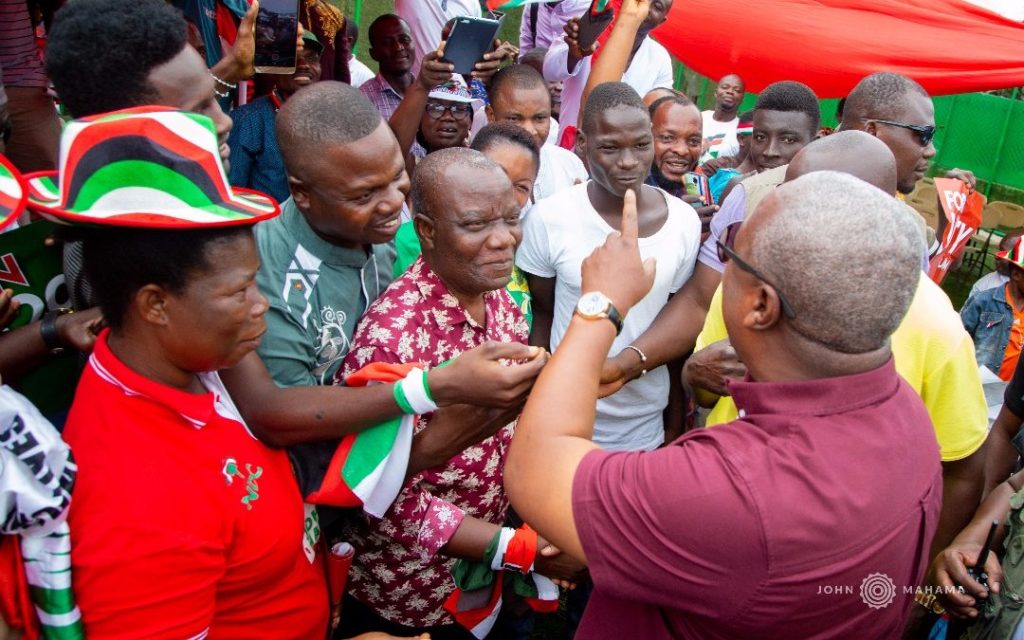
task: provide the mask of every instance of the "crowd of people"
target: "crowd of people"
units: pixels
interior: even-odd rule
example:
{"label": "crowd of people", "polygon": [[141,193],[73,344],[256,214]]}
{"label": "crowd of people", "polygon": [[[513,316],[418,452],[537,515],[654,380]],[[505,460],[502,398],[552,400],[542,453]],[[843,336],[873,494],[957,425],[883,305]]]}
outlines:
{"label": "crowd of people", "polygon": [[[25,320],[11,289],[0,298],[0,542],[0,638],[530,638],[561,608],[552,638],[1009,638],[1024,635],[1022,600],[1024,405],[1024,244],[1011,237],[960,315],[926,271],[942,236],[902,200],[929,171],[936,123],[931,97],[914,79],[881,70],[862,79],[843,99],[836,132],[823,130],[819,97],[804,83],[783,78],[761,90],[751,110],[740,112],[746,85],[737,73],[719,79],[710,111],[674,88],[670,54],[650,35],[674,9],[672,0],[623,0],[601,45],[582,46],[579,22],[591,1],[526,4],[518,44],[497,41],[468,74],[459,74],[443,54],[454,18],[482,15],[478,0],[401,0],[364,30],[376,74],[352,56],[359,29],[324,0],[304,0],[293,73],[254,74],[255,1],[238,7],[232,48],[205,37],[193,14],[163,0],[69,0],[48,21],[45,51],[39,52],[25,0],[1,0],[0,210],[7,233],[52,224],[44,244],[59,253],[68,302]],[[70,410],[43,416],[18,385],[57,358],[80,364]],[[992,429],[978,365],[1011,382]],[[945,176],[975,185],[972,173],[954,168]]]}

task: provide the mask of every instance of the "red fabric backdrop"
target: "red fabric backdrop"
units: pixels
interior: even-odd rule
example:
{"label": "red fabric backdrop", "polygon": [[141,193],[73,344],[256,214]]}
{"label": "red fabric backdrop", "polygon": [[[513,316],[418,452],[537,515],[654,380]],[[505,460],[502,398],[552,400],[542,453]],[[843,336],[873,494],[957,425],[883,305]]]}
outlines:
{"label": "red fabric backdrop", "polygon": [[771,82],[786,79],[799,80],[811,86],[820,98],[844,97],[863,76],[879,71],[897,71],[915,79],[934,95],[978,91],[1024,85],[1024,26],[961,0],[757,0],[742,3],[719,0],[676,0],[667,23],[653,35],[688,67],[715,80],[728,73],[740,73],[749,91],[758,92]]}

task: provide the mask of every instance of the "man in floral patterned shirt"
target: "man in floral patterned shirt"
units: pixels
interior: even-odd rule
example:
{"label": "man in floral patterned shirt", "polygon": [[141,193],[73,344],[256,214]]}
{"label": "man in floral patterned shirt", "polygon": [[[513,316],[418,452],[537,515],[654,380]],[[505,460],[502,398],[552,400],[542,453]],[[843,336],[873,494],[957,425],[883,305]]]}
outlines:
{"label": "man in floral patterned shirt", "polygon": [[[420,363],[432,368],[486,341],[527,343],[528,327],[521,311],[504,288],[510,278],[516,248],[520,242],[519,211],[511,184],[500,167],[475,150],[454,148],[431,154],[418,166],[412,188],[416,229],[423,247],[422,256],[373,303],[359,324],[343,368],[344,376],[371,363]],[[347,633],[385,631],[398,634],[429,630],[433,637],[471,638],[442,607],[454,588],[450,571],[458,558],[482,560],[486,546],[504,523],[507,507],[502,478],[505,455],[518,411],[513,409],[505,418],[508,423],[491,436],[441,465],[409,477],[397,500],[381,520],[367,518],[347,525],[344,537],[356,547],[343,626]],[[536,570],[553,578],[568,578],[578,567],[562,556],[547,557],[537,554]],[[416,431],[428,428],[433,417],[445,412],[462,410],[456,405],[419,418]]]}

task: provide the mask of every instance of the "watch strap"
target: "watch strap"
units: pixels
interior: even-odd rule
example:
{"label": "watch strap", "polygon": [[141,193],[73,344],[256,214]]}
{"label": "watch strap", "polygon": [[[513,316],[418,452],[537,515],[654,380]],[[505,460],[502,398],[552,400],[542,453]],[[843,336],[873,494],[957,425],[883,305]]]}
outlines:
{"label": "watch strap", "polygon": [[45,346],[50,353],[54,355],[58,355],[64,352],[66,346],[57,331],[56,324],[58,317],[72,312],[72,310],[60,308],[46,312],[43,316],[40,323],[40,334]]}
{"label": "watch strap", "polygon": [[609,299],[607,311],[607,318],[612,322],[615,327],[617,336],[621,333],[623,326],[623,318],[612,302]]}

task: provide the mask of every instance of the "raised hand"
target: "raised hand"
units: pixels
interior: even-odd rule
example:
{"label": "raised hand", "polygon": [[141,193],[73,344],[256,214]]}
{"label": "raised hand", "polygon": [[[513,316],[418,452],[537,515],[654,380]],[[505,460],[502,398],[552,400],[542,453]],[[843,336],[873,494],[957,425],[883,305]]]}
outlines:
{"label": "raised hand", "polygon": [[581,47],[579,40],[579,18],[572,18],[566,24],[563,29],[565,33],[565,41],[569,49],[569,55],[570,71],[574,70],[576,63],[584,58],[593,54],[596,49],[596,42],[585,48]]}
{"label": "raised hand", "polygon": [[20,307],[20,303],[13,299],[13,290],[9,289],[4,289],[0,294],[0,330],[6,329],[13,321],[17,315]]}
{"label": "raised hand", "polygon": [[496,39],[492,50],[484,54],[483,59],[475,64],[471,76],[487,84],[493,76],[501,67],[506,61],[515,59],[518,55],[519,49],[510,43],[504,42],[499,39]]}
{"label": "raised hand", "polygon": [[604,244],[596,249],[583,263],[581,293],[599,291],[608,297],[622,316],[633,306],[646,295],[653,285],[657,266],[653,257],[642,261],[639,250],[636,194],[632,189],[625,193],[620,231],[609,234]]}
{"label": "raised hand", "polygon": [[259,8],[259,0],[254,0],[239,23],[235,42],[229,55],[234,65],[228,78],[221,77],[230,82],[251,77],[255,72],[254,66],[255,48],[255,23]]}
{"label": "raised hand", "polygon": [[417,80],[428,92],[434,87],[451,79],[454,71],[454,65],[442,59],[446,42],[442,41],[437,50],[429,52],[424,56]]}

